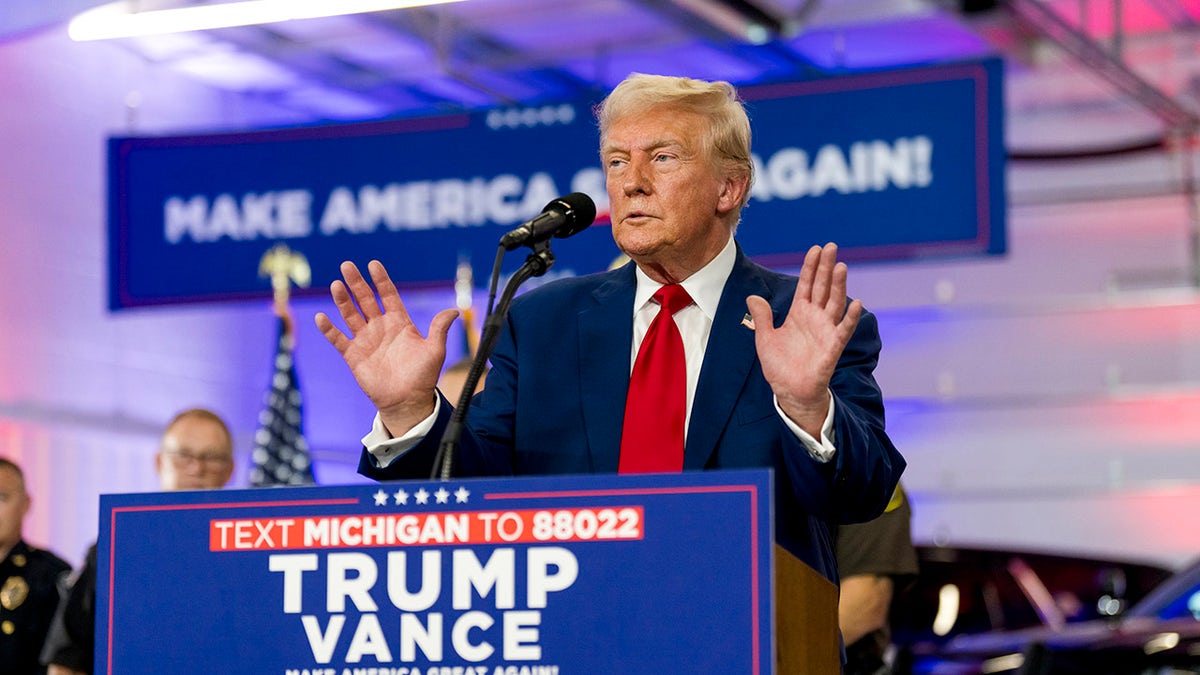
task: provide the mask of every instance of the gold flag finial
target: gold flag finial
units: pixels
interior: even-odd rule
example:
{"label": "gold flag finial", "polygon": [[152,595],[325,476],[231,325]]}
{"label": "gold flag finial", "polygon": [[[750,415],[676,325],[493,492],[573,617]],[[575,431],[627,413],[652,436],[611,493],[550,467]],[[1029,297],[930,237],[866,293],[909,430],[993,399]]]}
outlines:
{"label": "gold flag finial", "polygon": [[297,287],[306,288],[311,284],[311,270],[307,260],[303,254],[293,251],[283,243],[277,243],[262,256],[259,267],[259,276],[270,278],[274,294],[275,311],[285,322],[290,334],[290,313],[288,307],[288,302],[291,283],[295,283]]}
{"label": "gold flag finial", "polygon": [[311,281],[311,271],[307,260],[302,254],[294,252],[283,243],[277,243],[262,256],[259,267],[259,276],[271,278],[276,301],[286,303],[289,295],[290,283],[294,283],[299,287],[303,288],[308,287]]}

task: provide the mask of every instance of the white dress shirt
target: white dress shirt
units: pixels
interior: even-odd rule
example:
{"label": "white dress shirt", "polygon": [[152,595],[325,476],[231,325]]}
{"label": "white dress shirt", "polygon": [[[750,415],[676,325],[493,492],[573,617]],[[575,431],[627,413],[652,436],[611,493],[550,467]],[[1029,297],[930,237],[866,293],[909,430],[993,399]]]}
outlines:
{"label": "white dress shirt", "polygon": [[[693,401],[711,328],[724,287],[736,261],[736,248],[732,235],[722,251],[704,267],[680,283],[693,299],[693,304],[675,313],[673,317],[683,339],[687,374],[687,400],[685,422],[685,435],[690,422]],[[440,409],[440,398],[436,400],[434,413],[401,437],[392,438],[376,413],[371,430],[361,441],[382,468],[424,439],[432,428]],[[631,346],[631,369],[650,324],[659,311],[659,305],[651,299],[662,285],[648,277],[639,267],[636,271],[636,287],[634,303],[633,338]],[[831,440],[834,406],[831,394],[830,407],[823,425],[820,440],[815,439],[786,416],[775,401],[776,410],[785,423],[804,445],[814,459],[821,462],[828,462],[837,451]]]}

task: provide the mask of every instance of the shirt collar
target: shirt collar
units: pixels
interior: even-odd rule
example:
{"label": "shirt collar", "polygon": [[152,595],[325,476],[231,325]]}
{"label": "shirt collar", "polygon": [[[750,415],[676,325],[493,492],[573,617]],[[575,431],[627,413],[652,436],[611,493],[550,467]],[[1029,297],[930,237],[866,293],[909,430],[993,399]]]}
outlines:
{"label": "shirt collar", "polygon": [[[710,320],[714,318],[725,284],[734,266],[736,258],[736,247],[732,234],[725,246],[709,263],[680,283],[688,293],[699,308]],[[634,306],[635,313],[645,306],[651,299],[654,293],[664,285],[647,276],[641,269],[637,267],[636,274],[637,283]]]}

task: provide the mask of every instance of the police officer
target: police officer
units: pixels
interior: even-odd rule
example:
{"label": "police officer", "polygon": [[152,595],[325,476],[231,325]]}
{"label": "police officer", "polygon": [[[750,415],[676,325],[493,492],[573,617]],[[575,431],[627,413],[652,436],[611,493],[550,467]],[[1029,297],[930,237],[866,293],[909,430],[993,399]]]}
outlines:
{"label": "police officer", "polygon": [[889,612],[892,599],[913,581],[918,573],[918,558],[911,536],[911,510],[902,486],[898,485],[884,513],[870,522],[839,525],[834,533],[837,561],[841,580],[839,604],[839,625],[845,642],[847,661],[843,670],[844,675],[886,675],[893,672],[887,653],[890,642]]}
{"label": "police officer", "polygon": [[26,491],[23,473],[19,466],[10,460],[0,457],[0,671],[9,675],[39,675],[46,670],[38,663],[38,656],[59,599],[58,584],[70,570],[70,564],[51,552],[31,547],[22,538],[23,520],[29,509],[31,501]]}

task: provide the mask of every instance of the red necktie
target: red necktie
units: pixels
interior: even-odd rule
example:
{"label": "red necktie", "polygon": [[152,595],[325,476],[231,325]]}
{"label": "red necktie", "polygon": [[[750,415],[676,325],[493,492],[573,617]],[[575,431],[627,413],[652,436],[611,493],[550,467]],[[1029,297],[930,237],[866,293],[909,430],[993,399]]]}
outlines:
{"label": "red necktie", "polygon": [[653,297],[660,305],[660,310],[651,323],[639,349],[631,376],[625,412],[619,463],[619,473],[681,472],[683,465],[687,373],[682,339],[672,314],[692,304],[692,300],[682,286],[672,284],[661,287]]}

